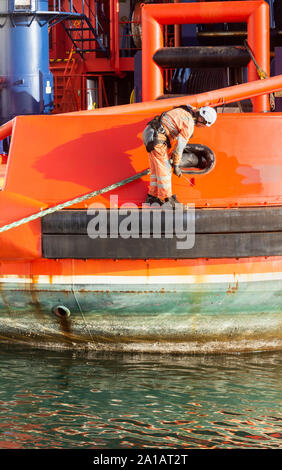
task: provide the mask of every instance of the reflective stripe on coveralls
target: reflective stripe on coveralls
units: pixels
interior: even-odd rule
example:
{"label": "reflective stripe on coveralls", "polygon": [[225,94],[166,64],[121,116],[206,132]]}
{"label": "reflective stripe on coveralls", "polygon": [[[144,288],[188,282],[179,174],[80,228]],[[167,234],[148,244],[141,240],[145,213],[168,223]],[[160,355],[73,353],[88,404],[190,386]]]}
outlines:
{"label": "reflective stripe on coveralls", "polygon": [[168,149],[166,143],[166,137],[163,133],[158,135],[159,140],[163,140],[164,144],[157,144],[154,148],[149,154],[149,160],[151,172],[150,179],[149,194],[158,198],[163,199],[172,195],[171,188],[171,166],[169,160],[168,153]]}
{"label": "reflective stripe on coveralls", "polygon": [[182,154],[185,147],[193,133],[194,129],[194,122],[193,118],[190,113],[186,111],[182,108],[174,108],[164,114],[161,121],[171,142],[176,138],[176,143],[172,152],[171,155],[174,165],[178,165],[182,157]]}
{"label": "reflective stripe on coveralls", "polygon": [[[171,167],[169,159],[168,148],[165,142],[167,137],[163,134],[159,133],[157,138],[165,143],[163,144],[157,144],[149,154],[149,160],[151,172],[150,180],[149,193],[153,196],[163,199],[168,198],[172,196],[171,179]],[[174,164],[176,165],[180,162],[184,148],[194,131],[194,121],[191,115],[182,108],[176,108],[167,112],[166,112],[162,118],[162,123],[170,142],[177,141],[171,155]]]}

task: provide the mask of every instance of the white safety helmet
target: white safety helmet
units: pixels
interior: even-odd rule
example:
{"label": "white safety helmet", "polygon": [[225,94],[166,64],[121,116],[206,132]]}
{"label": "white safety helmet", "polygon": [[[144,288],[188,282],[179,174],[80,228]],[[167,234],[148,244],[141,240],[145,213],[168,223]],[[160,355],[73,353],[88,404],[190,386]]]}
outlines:
{"label": "white safety helmet", "polygon": [[199,114],[204,118],[206,122],[206,126],[210,127],[210,126],[214,124],[217,118],[217,114],[214,108],[207,106],[203,107],[202,106],[199,110]]}

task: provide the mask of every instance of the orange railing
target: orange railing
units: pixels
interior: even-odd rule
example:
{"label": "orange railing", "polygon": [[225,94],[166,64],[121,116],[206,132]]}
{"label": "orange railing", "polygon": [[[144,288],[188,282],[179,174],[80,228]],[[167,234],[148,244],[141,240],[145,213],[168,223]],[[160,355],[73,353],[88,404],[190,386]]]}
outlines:
{"label": "orange railing", "polygon": [[[196,3],[156,4],[144,4],[142,8],[142,79],[143,101],[147,101],[155,99],[162,95],[164,91],[163,72],[153,60],[153,56],[156,51],[164,46],[164,37],[162,29],[163,25],[170,24],[205,23],[216,23],[221,21],[234,22],[246,21],[248,25],[248,41],[256,57],[257,61],[269,76],[270,62],[269,31],[269,8],[265,1],[256,1],[202,2],[201,7]],[[253,107],[254,111],[269,111],[269,101],[267,96],[259,96],[253,100]],[[252,81],[257,79],[257,73],[255,65],[251,61],[248,66],[248,80]]]}

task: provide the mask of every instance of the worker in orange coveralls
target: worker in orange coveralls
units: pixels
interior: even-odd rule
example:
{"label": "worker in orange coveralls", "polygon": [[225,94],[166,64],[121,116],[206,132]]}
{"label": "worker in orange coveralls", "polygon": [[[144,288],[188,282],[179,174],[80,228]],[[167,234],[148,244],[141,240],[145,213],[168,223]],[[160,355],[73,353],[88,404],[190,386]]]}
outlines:
{"label": "worker in orange coveralls", "polygon": [[[145,202],[149,204],[157,203],[166,207],[170,207],[175,208],[175,204],[179,202],[176,196],[172,194],[171,183],[171,166],[170,159],[172,159],[173,173],[180,177],[182,173],[179,166],[184,148],[193,134],[195,124],[197,127],[211,126],[216,121],[217,115],[216,111],[212,108],[207,106],[197,109],[189,105],[176,107],[155,117],[146,127],[143,133],[143,141],[149,154],[150,171],[151,169],[149,191]],[[176,141],[173,150],[169,156],[169,149],[174,141]]]}

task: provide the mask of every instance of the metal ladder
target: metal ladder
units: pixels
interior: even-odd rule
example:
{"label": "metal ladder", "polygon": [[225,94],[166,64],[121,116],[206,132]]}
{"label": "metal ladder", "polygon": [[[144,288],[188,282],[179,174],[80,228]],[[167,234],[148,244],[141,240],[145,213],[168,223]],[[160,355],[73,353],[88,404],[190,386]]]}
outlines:
{"label": "metal ladder", "polygon": [[[74,24],[74,20],[70,19],[67,24],[63,23],[64,29],[74,45],[76,51],[81,57],[83,60],[85,52],[93,52],[102,51],[107,59],[110,56],[109,51],[104,45],[100,38],[97,29],[99,28],[103,33],[104,31],[99,20],[99,14],[103,15],[106,22],[110,21],[105,16],[98,3],[95,3],[95,13],[91,8],[87,0],[81,0],[81,12],[72,4],[73,11],[79,15],[79,20],[75,19],[75,23],[81,22],[78,24]],[[95,27],[90,18],[85,13],[85,5],[89,10],[90,15],[95,21]],[[91,47],[85,48],[85,43],[93,43],[97,43],[98,47]]]}

